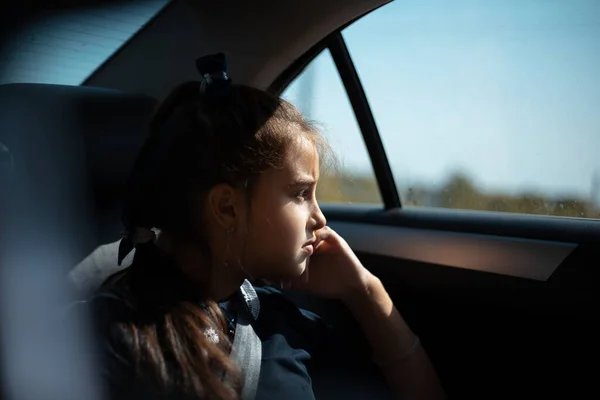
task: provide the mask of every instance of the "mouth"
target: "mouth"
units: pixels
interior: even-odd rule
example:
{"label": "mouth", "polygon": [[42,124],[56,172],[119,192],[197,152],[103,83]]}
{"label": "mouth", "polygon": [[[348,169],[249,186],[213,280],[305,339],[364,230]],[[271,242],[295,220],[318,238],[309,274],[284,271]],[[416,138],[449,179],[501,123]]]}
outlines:
{"label": "mouth", "polygon": [[316,242],[316,238],[314,238],[302,245],[302,250],[310,255],[312,255],[314,251],[314,246]]}
{"label": "mouth", "polygon": [[302,247],[302,251],[308,254],[308,255],[312,255],[314,251],[314,246],[311,244],[309,244]]}

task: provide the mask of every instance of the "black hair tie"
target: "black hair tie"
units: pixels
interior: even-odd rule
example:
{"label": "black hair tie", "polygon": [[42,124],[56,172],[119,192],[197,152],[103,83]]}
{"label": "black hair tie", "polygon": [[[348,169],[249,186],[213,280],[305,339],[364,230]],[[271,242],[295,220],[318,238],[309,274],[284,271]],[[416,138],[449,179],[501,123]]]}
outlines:
{"label": "black hair tie", "polygon": [[223,97],[229,92],[229,88],[232,82],[231,78],[227,75],[227,62],[224,53],[217,53],[198,58],[196,61],[196,66],[202,78],[199,89],[201,93],[216,97]]}
{"label": "black hair tie", "polygon": [[[227,62],[224,53],[218,53],[214,54],[206,55],[196,59],[196,67],[201,76],[199,92],[205,95],[215,98],[225,97],[229,92],[232,81],[227,72]],[[125,231],[119,246],[118,257],[118,265],[120,266],[124,258],[135,248],[137,244],[147,242],[146,238],[153,229],[153,226],[139,226],[139,224],[131,224],[128,218],[124,218]],[[138,239],[144,236],[143,240]]]}

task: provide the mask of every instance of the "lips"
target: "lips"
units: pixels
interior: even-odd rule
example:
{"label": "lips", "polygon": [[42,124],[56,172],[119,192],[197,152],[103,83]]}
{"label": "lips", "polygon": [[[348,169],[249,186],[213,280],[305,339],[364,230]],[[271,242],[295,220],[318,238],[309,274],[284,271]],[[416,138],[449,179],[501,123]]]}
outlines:
{"label": "lips", "polygon": [[307,242],[302,246],[302,250],[310,255],[312,255],[314,251],[314,247],[317,241],[317,239],[313,237],[313,239],[312,239]]}
{"label": "lips", "polygon": [[314,251],[314,248],[312,244],[308,244],[310,245],[306,245],[302,248],[304,252],[309,253],[307,254],[312,255]]}

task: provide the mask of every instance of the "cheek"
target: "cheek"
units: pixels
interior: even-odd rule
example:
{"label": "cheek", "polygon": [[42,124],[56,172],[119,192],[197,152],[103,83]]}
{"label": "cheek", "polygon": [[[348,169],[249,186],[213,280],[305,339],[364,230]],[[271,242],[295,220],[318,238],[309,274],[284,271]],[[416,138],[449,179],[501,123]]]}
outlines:
{"label": "cheek", "polygon": [[261,247],[267,246],[271,252],[293,240],[298,235],[298,231],[302,229],[302,227],[297,217],[285,210],[279,210],[279,212],[273,212],[262,221],[264,222],[255,228],[258,233],[257,238],[261,243],[258,245]]}
{"label": "cheek", "polygon": [[274,225],[278,226],[280,234],[288,238],[301,238],[305,236],[306,224],[308,213],[304,206],[292,203],[289,203],[277,216]]}
{"label": "cheek", "polygon": [[306,232],[306,221],[307,213],[302,211],[302,207],[296,204],[292,204],[290,209],[284,207],[278,211],[273,209],[269,217],[257,222],[249,232],[245,257],[245,264],[254,276],[271,280],[281,278],[282,276],[295,277],[302,273],[305,259],[300,248],[307,241]]}
{"label": "cheek", "polygon": [[297,205],[291,204],[276,210],[272,210],[268,215],[264,215],[261,220],[255,219],[255,222],[249,231],[250,236],[249,245],[249,251],[248,255],[253,254],[253,258],[268,259],[280,258],[299,249],[306,239],[305,229],[306,225],[305,214]]}

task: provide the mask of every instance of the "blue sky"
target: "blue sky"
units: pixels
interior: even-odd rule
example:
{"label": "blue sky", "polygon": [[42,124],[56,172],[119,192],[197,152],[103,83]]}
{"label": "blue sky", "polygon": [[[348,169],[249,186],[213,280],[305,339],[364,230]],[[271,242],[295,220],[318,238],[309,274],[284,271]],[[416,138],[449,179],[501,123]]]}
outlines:
{"label": "blue sky", "polygon": [[[600,0],[396,0],[353,24],[343,32],[367,94],[398,184],[402,189],[417,183],[433,186],[440,185],[454,171],[467,172],[483,190],[510,192],[535,191],[551,196],[569,194],[590,198],[594,173],[600,172]],[[352,112],[329,54],[324,52],[285,94],[321,125],[345,167],[350,170],[369,173],[371,167]]]}

